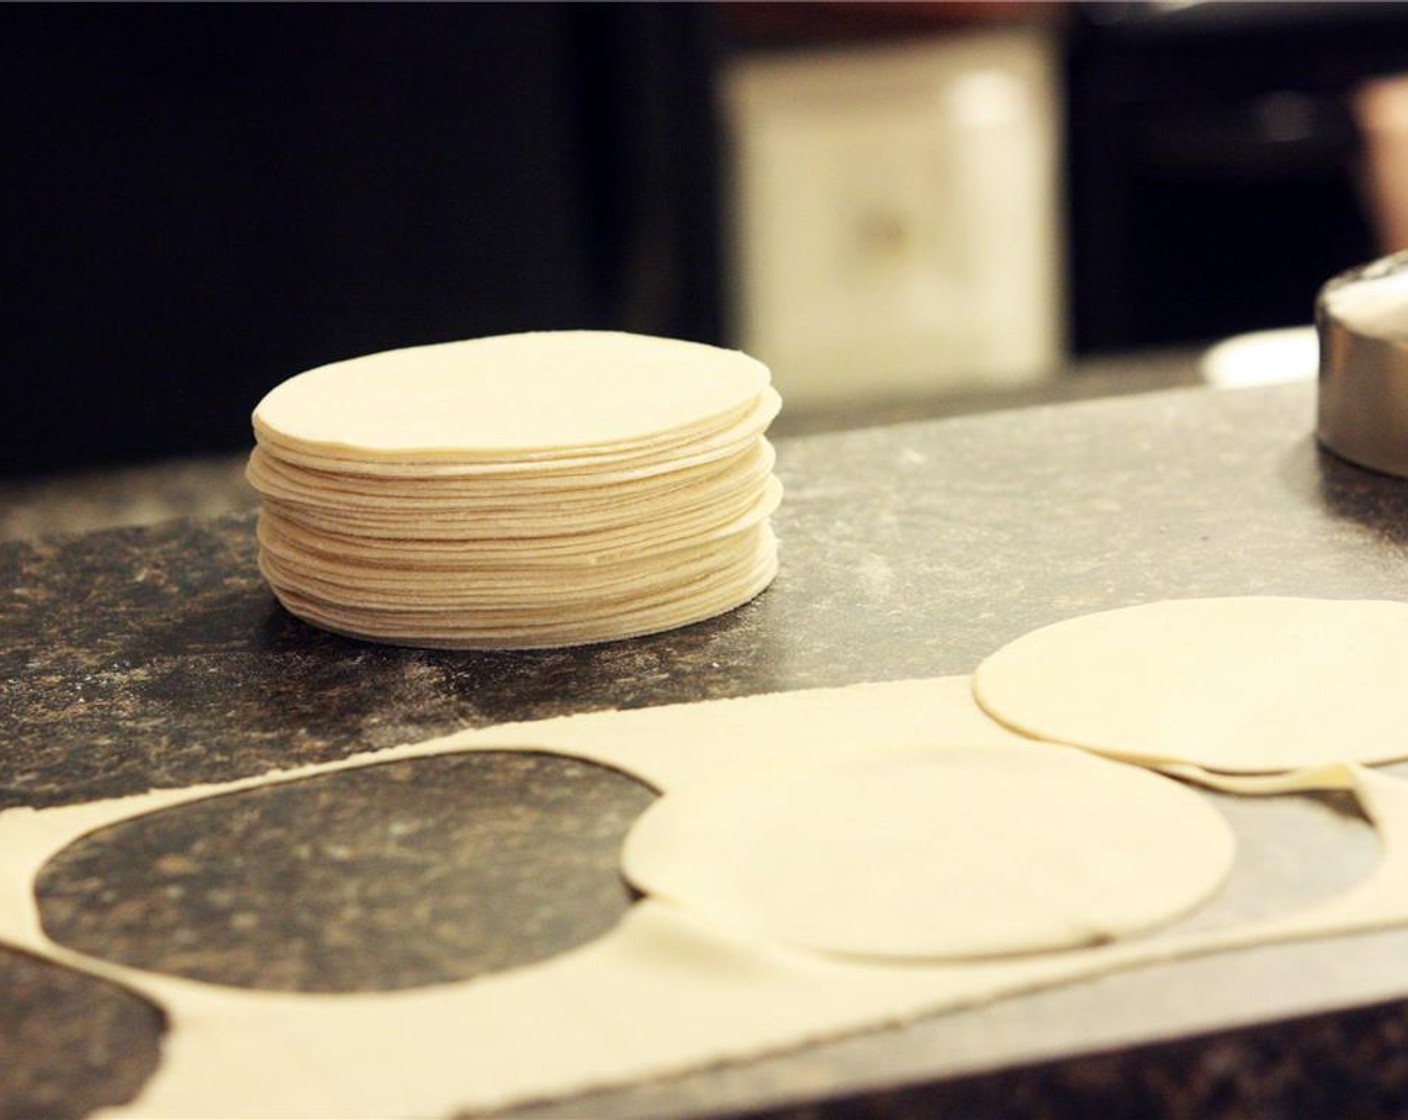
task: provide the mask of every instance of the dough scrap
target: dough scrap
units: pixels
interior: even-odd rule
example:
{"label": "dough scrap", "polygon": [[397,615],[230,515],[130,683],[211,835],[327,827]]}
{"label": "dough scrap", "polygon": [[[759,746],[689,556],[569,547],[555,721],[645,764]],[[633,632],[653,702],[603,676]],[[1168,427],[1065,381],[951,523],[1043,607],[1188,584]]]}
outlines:
{"label": "dough scrap", "polygon": [[462,983],[394,993],[309,996],[252,992],[174,978],[86,956],[47,939],[38,920],[33,878],[49,856],[97,828],[184,803],[338,770],[453,751],[518,749],[555,752],[620,768],[670,795],[702,788],[724,771],[831,766],[905,744],[1003,748],[1028,742],[982,715],[973,700],[969,678],[955,677],[795,692],[509,724],[248,779],[35,811],[21,808],[0,812],[0,943],[127,986],[166,1009],[170,1024],[160,1068],[135,1101],[100,1113],[109,1118],[324,1118],[331,1115],[426,1116],[497,1108],[706,1067],[1147,963],[1277,941],[1408,924],[1408,783],[1344,764],[1324,773],[1324,781],[1354,791],[1384,840],[1381,865],[1355,888],[1286,917],[1187,935],[1177,931],[1066,952],[971,962],[893,962],[824,956],[733,933],[667,903],[647,899],[606,937],[550,961]]}
{"label": "dough scrap", "polygon": [[751,772],[685,794],[668,795],[647,810],[629,834],[622,856],[622,869],[637,888],[749,935],[823,952],[912,959],[964,959],[1056,950],[1101,943],[1164,923],[1206,902],[1227,879],[1236,845],[1229,825],[1206,799],[1166,777],[1080,752],[1023,744],[886,750],[840,764],[761,776]]}
{"label": "dough scrap", "polygon": [[1408,757],[1408,605],[1391,601],[1246,597],[1165,601],[1073,618],[1024,635],[981,662],[972,679],[977,700],[990,715],[1020,732],[1118,757],[1153,763],[1184,763],[1226,773],[1263,773],[1347,762],[1374,764]]}

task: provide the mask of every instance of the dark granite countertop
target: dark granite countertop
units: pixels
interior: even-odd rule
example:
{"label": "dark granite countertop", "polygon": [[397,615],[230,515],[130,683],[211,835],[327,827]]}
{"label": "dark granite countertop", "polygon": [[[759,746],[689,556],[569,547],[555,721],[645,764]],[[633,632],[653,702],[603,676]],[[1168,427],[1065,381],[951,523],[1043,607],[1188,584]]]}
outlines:
{"label": "dark granite countertop", "polygon": [[[600,709],[970,671],[985,654],[1032,627],[1093,610],[1170,597],[1253,593],[1402,598],[1408,587],[1408,483],[1369,474],[1321,453],[1312,442],[1313,386],[1237,391],[1193,389],[788,439],[781,442],[783,573],[764,596],[728,616],[672,633],[582,650],[460,654],[377,647],[317,632],[284,614],[258,580],[250,514],[1,545],[0,806],[60,804],[325,760],[474,725]],[[651,793],[619,775],[549,757],[493,755],[402,763],[209,802],[126,824],[80,842],[48,865],[38,887],[46,926],[56,937],[96,954],[191,976],[284,991],[367,990],[462,978],[551,954],[593,936],[631,902],[615,875],[615,845]],[[663,1117],[757,1110],[788,1116],[1398,1116],[1408,1109],[1408,934],[1397,930],[1335,945],[1286,946],[1141,970],[754,1063],[540,1109],[540,1115]],[[130,1097],[158,1060],[160,1014],[124,992],[0,950],[0,1117],[71,1116]]]}
{"label": "dark granite countertop", "polygon": [[[0,540],[25,539],[47,535],[162,522],[179,517],[212,517],[256,508],[258,497],[242,478],[247,451],[187,459],[89,468],[36,477],[0,478]],[[771,427],[774,438],[816,434],[1098,397],[1136,394],[1201,383],[1198,349],[1172,348],[1084,359],[1027,386],[943,391],[891,399],[867,398],[800,410],[789,406]]]}

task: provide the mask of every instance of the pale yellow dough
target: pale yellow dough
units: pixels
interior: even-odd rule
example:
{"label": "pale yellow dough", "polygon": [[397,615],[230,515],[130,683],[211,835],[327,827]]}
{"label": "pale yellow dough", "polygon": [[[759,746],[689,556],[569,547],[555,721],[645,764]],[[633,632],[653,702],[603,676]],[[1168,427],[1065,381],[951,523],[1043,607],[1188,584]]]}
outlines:
{"label": "pale yellow dough", "polygon": [[778,547],[770,530],[765,529],[751,549],[726,565],[714,565],[705,576],[682,576],[678,582],[647,590],[637,587],[611,598],[572,602],[561,599],[536,601],[531,615],[516,607],[422,606],[424,599],[409,596],[391,609],[374,605],[340,603],[321,594],[314,596],[276,581],[261,557],[261,569],[271,579],[280,600],[290,612],[333,632],[396,644],[453,649],[532,649],[596,643],[650,634],[713,617],[755,598],[776,576]]}
{"label": "pale yellow dough", "polygon": [[735,608],[760,593],[777,573],[777,547],[768,520],[782,498],[765,429],[781,405],[765,366],[740,353],[681,341],[609,332],[566,331],[502,336],[376,354],[301,373],[269,393],[253,414],[257,441],[245,475],[261,496],[259,569],[286,610],[317,626],[367,640],[452,648],[515,648],[586,644],[637,636],[697,622]]}
{"label": "pale yellow dough", "polygon": [[[198,800],[345,769],[454,751],[545,749],[619,768],[670,795],[688,796],[727,773],[773,775],[790,768],[799,776],[895,749],[1004,750],[1029,743],[986,718],[973,702],[968,678],[957,677],[816,690],[506,725],[246,780],[37,811],[18,807],[0,814],[0,943],[126,986],[165,1009],[169,1025],[159,1068],[134,1101],[101,1114],[145,1120],[215,1118],[431,1117],[490,1109],[707,1067],[1037,988],[1180,956],[1408,923],[1408,783],[1343,764],[1297,778],[1288,788],[1344,788],[1354,791],[1383,838],[1383,859],[1374,873],[1353,889],[1286,917],[1193,933],[1124,939],[1091,948],[975,962],[889,961],[820,955],[734,930],[662,900],[642,901],[609,935],[555,959],[466,982],[401,992],[307,996],[244,991],[151,973],[87,956],[50,941],[41,928],[34,896],[35,875],[50,856],[96,828]],[[1012,828],[1041,827],[1041,820],[1011,820]]]}
{"label": "pale yellow dough", "polygon": [[623,851],[623,871],[640,890],[686,907],[743,934],[831,953],[919,959],[979,958],[1098,944],[1169,921],[1206,901],[1224,882],[1233,862],[1234,838],[1229,826],[1204,798],[1166,777],[1075,751],[1018,743],[935,750],[933,746],[883,750],[832,766],[758,774],[755,770],[656,802],[637,822]]}
{"label": "pale yellow dough", "polygon": [[361,481],[402,480],[466,483],[524,484],[534,490],[558,485],[579,486],[595,479],[635,479],[684,468],[705,465],[736,454],[758,439],[781,410],[781,397],[769,386],[745,409],[702,432],[694,429],[664,440],[571,452],[511,452],[486,458],[449,453],[419,455],[409,451],[395,458],[364,457],[348,449],[335,456],[286,439],[262,426],[256,411],[254,427],[258,441],[287,466]]}
{"label": "pale yellow dough", "polygon": [[741,520],[760,520],[773,512],[782,497],[781,487],[775,478],[763,476],[742,490],[715,495],[717,500],[676,497],[673,502],[650,502],[641,507],[627,502],[620,511],[610,507],[586,516],[564,515],[560,520],[550,512],[497,512],[478,514],[409,513],[402,517],[327,513],[266,498],[263,510],[307,530],[368,540],[390,540],[404,543],[397,548],[414,547],[413,542],[445,540],[464,544],[468,551],[481,542],[499,545],[529,560],[539,547],[568,549],[583,554],[594,552],[607,536],[645,541],[676,535],[695,536],[714,533]]}
{"label": "pale yellow dough", "polygon": [[1186,763],[1228,773],[1274,772],[1337,762],[1378,763],[1408,757],[1408,605],[1391,601],[1249,597],[1165,601],[1070,619],[1020,637],[983,661],[974,675],[975,697],[993,717],[1024,733],[1121,757],[1156,763]]}
{"label": "pale yellow dough", "polygon": [[295,468],[257,447],[249,459],[247,479],[265,497],[316,508],[403,511],[408,503],[425,512],[452,512],[538,509],[551,514],[652,501],[680,491],[690,493],[751,485],[772,471],[776,453],[767,440],[754,437],[741,449],[715,461],[678,469],[667,463],[654,473],[625,472],[621,475],[558,476],[551,479],[503,476],[477,479],[432,477],[419,478],[342,475]]}
{"label": "pale yellow dough", "polygon": [[284,382],[265,397],[255,411],[256,431],[295,446],[353,452],[362,457],[475,456],[509,452],[550,452],[637,443],[699,427],[749,406],[769,384],[767,367],[746,355],[690,342],[613,332],[563,331],[518,334],[416,347],[361,357],[313,369]]}

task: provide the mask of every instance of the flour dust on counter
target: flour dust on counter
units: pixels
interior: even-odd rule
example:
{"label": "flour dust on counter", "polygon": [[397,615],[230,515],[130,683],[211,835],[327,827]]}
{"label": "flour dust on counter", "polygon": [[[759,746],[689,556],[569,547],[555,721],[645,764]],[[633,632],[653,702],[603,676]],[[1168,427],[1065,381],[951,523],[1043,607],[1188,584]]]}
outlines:
{"label": "flour dust on counter", "polygon": [[261,497],[259,568],[283,606],[303,620],[332,631],[391,644],[451,648],[546,648],[610,641],[675,628],[726,612],[757,596],[777,574],[777,542],[769,522],[782,497],[765,431],[781,407],[766,366],[741,353],[690,342],[611,332],[561,331],[509,335],[402,349],[339,362],[299,374],[270,391],[254,411],[255,448],[246,475]]}
{"label": "flour dust on counter", "polygon": [[[1215,905],[1234,844],[1197,787],[1016,733],[982,712],[969,677],[942,677],[579,715],[465,731],[443,738],[240,780],[36,811],[19,809],[0,814],[0,944],[122,986],[162,1007],[170,1023],[160,1066],[131,1102],[100,1113],[111,1117],[324,1117],[329,1115],[430,1116],[496,1109],[747,1060],[840,1036],[1146,964],[1256,945],[1408,923],[1408,783],[1344,762],[1252,784],[1248,794],[1328,788],[1352,792],[1383,842],[1377,867],[1346,889],[1315,895],[1288,913],[1197,924]],[[1171,848],[1190,847],[1189,857],[1103,868],[1123,889],[1145,874],[1164,883],[1137,884],[1138,914],[1095,914],[1103,936],[1095,944],[1021,933],[1039,912],[1013,876],[1002,877],[992,915],[1008,907],[1017,937],[959,946],[975,956],[944,958],[953,945],[920,944],[920,955],[886,956],[896,946],[831,936],[842,912],[860,909],[847,890],[822,891],[818,908],[789,909],[782,930],[770,920],[741,922],[690,891],[672,891],[682,874],[727,887],[728,861],[710,863],[690,837],[709,839],[710,824],[687,812],[668,826],[641,817],[630,857],[648,890],[606,934],[549,959],[456,982],[398,991],[307,994],[233,988],[101,959],[54,940],[40,922],[34,882],[48,860],[91,832],[179,806],[402,760],[485,750],[554,754],[614,768],[688,807],[724,796],[758,797],[753,823],[763,824],[790,789],[825,819],[855,830],[887,828],[869,809],[886,810],[916,769],[949,777],[920,787],[951,812],[971,787],[982,811],[1021,801],[1029,810],[1006,821],[1024,852],[1038,849],[1046,833],[1045,811],[1030,811],[1034,780],[1058,796],[1087,774],[1099,791],[1082,803],[1119,830],[1132,820],[1105,795],[1128,789]],[[929,861],[1008,858],[1010,843],[976,827],[941,852],[925,851]],[[952,901],[920,890],[916,902],[921,932],[938,928]],[[818,874],[797,864],[797,845],[766,853],[777,876]],[[847,854],[849,882],[871,856],[888,855],[885,841]],[[856,798],[857,779],[874,780],[880,796]],[[862,953],[809,949],[816,941]],[[925,861],[909,860],[910,874],[923,875]]]}

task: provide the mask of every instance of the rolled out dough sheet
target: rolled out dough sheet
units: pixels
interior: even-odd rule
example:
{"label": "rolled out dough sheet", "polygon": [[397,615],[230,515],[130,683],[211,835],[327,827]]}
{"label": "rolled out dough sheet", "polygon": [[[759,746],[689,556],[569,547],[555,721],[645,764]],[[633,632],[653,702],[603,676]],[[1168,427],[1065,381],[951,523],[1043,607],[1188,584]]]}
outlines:
{"label": "rolled out dough sheet", "polygon": [[556,959],[464,982],[402,992],[309,996],[250,992],[165,976],[90,957],[50,941],[41,928],[33,891],[36,873],[50,856],[94,829],[197,800],[335,771],[451,751],[502,750],[552,751],[618,768],[671,795],[704,788],[722,773],[795,768],[799,775],[891,749],[974,750],[1031,744],[985,717],[972,700],[968,678],[955,677],[798,692],[507,725],[234,782],[37,811],[19,808],[0,814],[0,942],[126,986],[164,1008],[170,1020],[161,1066],[135,1101],[102,1114],[114,1117],[216,1117],[439,1116],[570,1094],[752,1057],[919,1016],[1175,956],[1408,923],[1408,795],[1403,782],[1352,766],[1329,766],[1316,782],[1354,790],[1384,841],[1379,867],[1356,887],[1284,918],[1182,935],[1127,939],[1091,948],[975,962],[905,962],[835,957],[784,947],[653,898],[637,904],[612,933]]}
{"label": "rolled out dough sheet", "polygon": [[1391,601],[1247,597],[1164,601],[1069,619],[1024,635],[985,659],[973,675],[977,701],[996,719],[1024,733],[1121,757],[1156,763],[1184,763],[1227,773],[1274,772],[1341,762],[1380,763],[1408,757],[1408,605]]}

